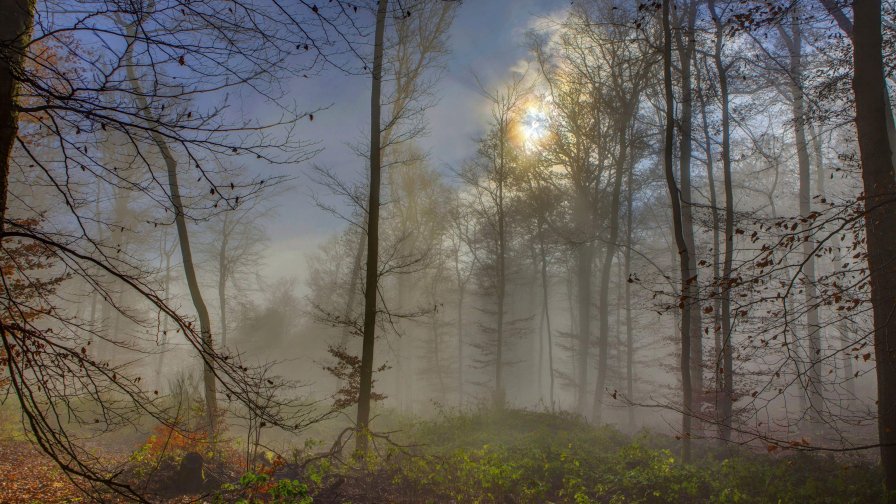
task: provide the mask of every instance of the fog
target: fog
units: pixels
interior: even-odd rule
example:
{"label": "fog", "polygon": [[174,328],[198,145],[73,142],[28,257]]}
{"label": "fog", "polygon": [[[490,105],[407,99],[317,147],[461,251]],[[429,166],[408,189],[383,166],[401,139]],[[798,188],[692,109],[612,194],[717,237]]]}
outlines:
{"label": "fog", "polygon": [[[882,502],[896,486],[893,327],[894,289],[892,207],[894,132],[891,101],[893,3],[673,1],[473,2],[426,0],[283,5],[265,0],[73,3],[16,0],[14,25],[0,27],[4,45],[0,83],[7,86],[3,184],[1,433],[13,443],[27,440],[60,467],[80,490],[102,500],[201,494],[281,503],[266,484],[295,477],[313,501],[478,502],[596,502],[636,494],[594,482],[572,491],[568,467],[551,491],[482,483],[482,494],[465,493],[398,468],[408,460],[449,455],[447,439],[485,440],[461,460],[482,464],[491,445],[513,451],[501,431],[530,435],[528,419],[557,447],[564,433],[617,436],[706,470],[719,460],[755,460],[766,469],[795,452],[812,452],[802,471],[828,460],[867,468]],[[786,494],[766,488],[764,496],[724,479],[725,490],[759,503]],[[668,502],[715,501],[715,490],[680,490]],[[214,476],[183,476],[194,452]],[[162,431],[184,443],[155,453]],[[239,474],[266,474],[257,488]],[[146,452],[158,458],[147,473]]]}

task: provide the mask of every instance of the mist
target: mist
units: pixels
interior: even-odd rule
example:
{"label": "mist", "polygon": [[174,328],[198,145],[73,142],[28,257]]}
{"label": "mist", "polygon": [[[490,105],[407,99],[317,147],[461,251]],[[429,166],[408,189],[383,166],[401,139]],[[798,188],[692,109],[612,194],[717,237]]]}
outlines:
{"label": "mist", "polygon": [[0,502],[337,502],[889,502],[896,496],[896,319],[896,230],[892,216],[896,138],[891,101],[895,8],[892,2],[665,0],[488,1],[392,0],[285,4],[266,0],[73,1],[11,0],[10,13],[0,24],[0,273],[3,311],[0,320],[0,466],[10,479],[0,487]]}

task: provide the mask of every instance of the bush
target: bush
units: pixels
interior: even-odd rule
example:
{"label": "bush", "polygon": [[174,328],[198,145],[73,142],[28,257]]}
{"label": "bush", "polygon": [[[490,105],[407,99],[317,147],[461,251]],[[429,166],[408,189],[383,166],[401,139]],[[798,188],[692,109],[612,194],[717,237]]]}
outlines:
{"label": "bush", "polygon": [[728,453],[724,459],[710,449],[702,450],[695,464],[682,464],[670,450],[652,447],[668,443],[646,436],[630,439],[608,428],[594,428],[574,417],[529,412],[507,411],[462,415],[423,425],[409,437],[424,446],[414,454],[395,457],[381,470],[389,475],[390,493],[403,496],[404,502],[535,503],[549,502],[590,503],[639,503],[650,504],[691,502],[720,503],[870,503],[883,501],[880,471],[866,461],[798,453],[771,456],[745,452]]}
{"label": "bush", "polygon": [[276,479],[272,475],[278,466],[273,465],[268,468],[258,471],[248,471],[241,476],[238,485],[232,484],[222,485],[221,491],[216,498],[216,502],[234,502],[238,504],[259,504],[263,503],[278,504],[310,504],[314,501],[309,495],[308,486],[298,480],[292,479]]}

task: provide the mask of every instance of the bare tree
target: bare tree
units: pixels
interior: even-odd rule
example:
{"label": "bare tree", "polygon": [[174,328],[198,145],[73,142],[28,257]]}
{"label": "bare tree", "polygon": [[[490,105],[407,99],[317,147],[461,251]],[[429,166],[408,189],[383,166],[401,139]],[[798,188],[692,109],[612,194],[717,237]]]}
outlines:
{"label": "bare tree", "polygon": [[368,448],[370,410],[373,379],[373,357],[375,338],[379,282],[379,225],[382,146],[381,148],[381,84],[383,68],[384,38],[388,0],[381,0],[377,9],[371,93],[370,159],[369,197],[367,207],[367,249],[363,335],[362,352],[360,364],[360,378],[356,428],[356,452],[366,453]]}
{"label": "bare tree", "polygon": [[[220,346],[226,349],[228,342],[228,285],[238,288],[245,285],[246,276],[251,275],[261,259],[260,252],[267,242],[267,237],[261,221],[272,214],[273,208],[263,203],[261,199],[257,198],[242,203],[235,208],[215,214],[208,222],[207,237],[199,244],[198,251],[203,263],[215,266],[215,282],[218,298]],[[270,190],[265,200],[269,201],[275,194]]]}
{"label": "bare tree", "polygon": [[874,324],[873,330],[878,392],[879,441],[881,445],[881,458],[890,502],[894,502],[896,486],[896,403],[891,392],[896,386],[896,360],[891,350],[896,329],[896,321],[891,314],[892,308],[896,303],[896,269],[892,265],[892,258],[896,256],[896,231],[893,219],[888,216],[896,189],[892,157],[894,153],[887,133],[891,130],[892,114],[884,80],[884,64],[882,55],[881,12],[881,0],[854,2],[852,27],[841,10],[832,2],[824,2],[833,16],[852,38],[854,67],[853,86],[856,110],[855,120],[862,166],[862,176],[865,193],[865,225],[867,229],[867,242]]}
{"label": "bare tree", "polygon": [[719,81],[719,93],[722,118],[722,148],[723,180],[725,196],[724,236],[725,246],[722,276],[718,281],[721,285],[721,319],[722,349],[721,364],[723,379],[721,404],[718,410],[718,421],[721,425],[720,436],[723,441],[730,440],[734,397],[734,383],[731,311],[731,299],[734,244],[734,212],[730,120],[730,100],[728,84],[728,73],[731,65],[723,60],[724,34],[724,25],[717,11],[715,0],[709,0],[708,6],[715,28],[715,40],[713,58]]}
{"label": "bare tree", "polygon": [[791,104],[793,126],[799,173],[799,190],[800,214],[803,219],[803,259],[802,272],[806,309],[806,330],[809,342],[807,382],[805,388],[809,398],[810,421],[817,421],[821,411],[823,397],[820,367],[816,360],[821,351],[821,327],[819,321],[815,266],[815,252],[816,246],[811,236],[812,222],[811,168],[810,164],[808,139],[806,134],[807,118],[803,86],[803,37],[798,8],[794,7],[791,11],[790,22],[787,27],[782,23],[778,23],[778,32],[789,53],[788,80],[789,99]]}
{"label": "bare tree", "polygon": [[692,282],[688,268],[691,253],[684,238],[682,219],[680,196],[673,169],[674,139],[674,97],[672,77],[672,40],[670,16],[670,0],[664,0],[662,4],[663,46],[663,72],[666,107],[665,111],[664,169],[672,207],[672,213],[676,246],[678,250],[681,276],[680,281],[681,297],[679,303],[681,314],[681,329],[680,333],[681,349],[681,363],[680,361],[683,412],[682,417],[682,457],[686,462],[690,461],[690,452],[692,389],[690,358],[691,335],[689,329],[691,320],[690,316],[693,300],[688,294],[693,290],[688,286]]}
{"label": "bare tree", "polygon": [[517,155],[512,142],[512,136],[525,92],[523,78],[519,75],[502,89],[489,92],[480,84],[481,91],[491,106],[490,132],[480,141],[477,157],[459,172],[460,179],[473,190],[474,196],[473,208],[485,229],[483,236],[487,236],[489,259],[480,261],[488,270],[488,276],[482,279],[494,301],[494,326],[483,327],[484,331],[491,335],[480,348],[483,364],[494,364],[493,403],[498,407],[503,407],[506,399],[505,382],[506,348],[509,323],[506,306],[510,249],[508,216],[515,174],[518,169]]}
{"label": "bare tree", "polygon": [[[141,258],[124,252],[95,232],[83,187],[110,186],[138,194],[157,209],[146,216],[152,225],[175,223],[184,231],[188,214],[208,214],[256,195],[266,180],[258,178],[227,188],[205,164],[217,157],[246,156],[266,162],[297,162],[309,157],[308,145],[293,139],[290,130],[306,114],[280,105],[281,119],[272,123],[236,120],[227,112],[225,95],[236,88],[272,101],[280,91],[274,77],[291,71],[313,72],[325,61],[335,62],[353,52],[350,10],[343,2],[319,8],[305,4],[286,9],[246,2],[207,0],[160,4],[151,1],[122,4],[99,1],[80,2],[77,12],[60,3],[43,4],[41,16],[35,18],[35,1],[16,2],[0,26],[0,110],[3,114],[0,198],[3,248],[22,239],[52,251],[53,271],[66,271],[82,279],[112,310],[148,332],[157,331],[159,318],[168,318],[198,352],[207,371],[208,411],[213,412],[216,387],[273,425],[301,428],[309,418],[294,410],[286,414],[290,401],[258,399],[281,384],[259,379],[258,370],[212,348],[208,319],[200,308],[200,330],[160,295],[154,271],[141,266]],[[86,350],[86,342],[103,340],[123,354],[148,354],[141,341],[131,341],[66,313],[64,298],[48,296],[44,299],[54,308],[40,325],[21,317],[23,299],[9,287],[7,275],[0,335],[8,360],[4,362],[28,428],[40,447],[69,473],[83,477],[89,485],[105,486],[136,499],[143,498],[83,446],[70,425],[90,423],[77,403],[84,397],[97,405],[106,421],[93,427],[100,432],[120,427],[147,413],[166,424],[177,427],[175,420],[130,367],[94,358]],[[46,181],[46,205],[63,210],[65,226],[42,226],[27,215],[41,212],[39,205],[21,205],[24,189],[8,183],[12,172],[34,174]],[[114,134],[126,141],[121,149],[132,154],[129,169],[119,169],[121,160],[105,157],[94,148]],[[177,179],[191,170],[204,184],[205,198],[183,195]],[[114,227],[98,218],[95,225],[106,237]],[[41,341],[50,352],[33,353],[30,341]],[[161,314],[157,317],[143,317],[138,303]],[[317,45],[320,36],[330,36],[342,43]],[[11,197],[16,202],[15,217],[5,213]],[[285,64],[291,57],[303,60],[292,67]],[[196,106],[203,96],[211,106]],[[300,21],[311,18],[320,22],[306,25]],[[166,168],[157,169],[160,153]]]}

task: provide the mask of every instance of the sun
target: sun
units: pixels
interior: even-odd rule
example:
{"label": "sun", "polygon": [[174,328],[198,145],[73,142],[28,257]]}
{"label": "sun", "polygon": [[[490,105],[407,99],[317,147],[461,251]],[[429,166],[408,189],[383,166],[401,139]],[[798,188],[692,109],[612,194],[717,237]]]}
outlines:
{"label": "sun", "polygon": [[521,134],[524,147],[528,152],[538,147],[544,138],[547,137],[549,130],[549,120],[547,115],[539,106],[530,106],[522,115],[520,119],[521,127]]}

